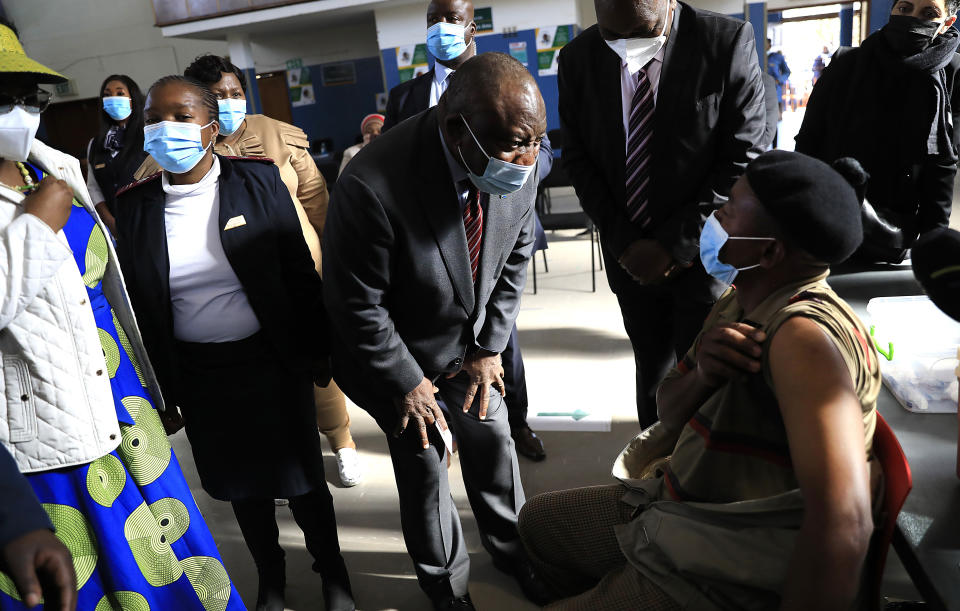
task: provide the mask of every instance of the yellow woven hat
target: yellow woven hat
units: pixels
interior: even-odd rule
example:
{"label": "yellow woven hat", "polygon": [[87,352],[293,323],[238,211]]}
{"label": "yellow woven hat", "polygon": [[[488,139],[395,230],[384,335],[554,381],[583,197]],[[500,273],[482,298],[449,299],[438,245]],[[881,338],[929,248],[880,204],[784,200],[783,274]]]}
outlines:
{"label": "yellow woven hat", "polygon": [[64,76],[27,57],[20,42],[11,28],[0,24],[0,73],[25,73],[37,76],[39,83],[60,83],[68,80]]}

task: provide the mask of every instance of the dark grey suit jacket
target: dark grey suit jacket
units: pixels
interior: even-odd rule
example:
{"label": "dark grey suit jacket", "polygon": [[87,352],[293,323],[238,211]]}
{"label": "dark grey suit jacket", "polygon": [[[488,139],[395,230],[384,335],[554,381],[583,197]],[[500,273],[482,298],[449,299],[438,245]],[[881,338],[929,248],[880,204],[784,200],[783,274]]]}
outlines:
{"label": "dark grey suit jacket", "polygon": [[340,177],[332,194],[324,235],[323,258],[324,293],[332,329],[332,350],[335,380],[352,398],[366,408],[357,397],[396,398],[412,390],[426,377],[457,371],[467,355],[481,348],[499,352],[506,346],[518,312],[534,238],[534,203],[537,185],[536,172],[519,192],[502,198],[491,196],[485,211],[480,266],[475,287],[472,280],[461,210],[444,152],[435,109],[431,109],[395,127],[362,149]]}

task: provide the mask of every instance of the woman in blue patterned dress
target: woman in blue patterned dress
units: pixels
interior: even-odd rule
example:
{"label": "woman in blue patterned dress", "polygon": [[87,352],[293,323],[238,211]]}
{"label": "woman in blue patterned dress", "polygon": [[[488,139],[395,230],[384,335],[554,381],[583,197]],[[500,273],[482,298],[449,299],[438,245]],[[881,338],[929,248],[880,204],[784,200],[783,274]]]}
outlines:
{"label": "woman in blue patterned dress", "polygon": [[[13,455],[47,513],[59,539],[70,549],[77,578],[78,608],[97,611],[186,610],[223,611],[244,608],[182,474],[156,409],[162,401],[127,299],[114,250],[91,204],[76,160],[33,139],[49,97],[38,84],[62,82],[65,78],[26,57],[12,28],[0,23],[0,287],[0,355],[3,365],[0,381],[0,439]],[[11,578],[0,572],[0,610],[27,608]]]}

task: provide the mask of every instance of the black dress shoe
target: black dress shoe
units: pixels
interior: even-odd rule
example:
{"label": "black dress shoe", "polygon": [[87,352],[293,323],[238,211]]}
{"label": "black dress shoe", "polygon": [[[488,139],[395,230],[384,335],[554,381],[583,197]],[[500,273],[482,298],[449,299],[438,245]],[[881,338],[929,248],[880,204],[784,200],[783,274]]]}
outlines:
{"label": "black dress shoe", "polygon": [[530,459],[536,461],[540,461],[545,460],[546,456],[543,444],[539,437],[531,430],[529,426],[525,426],[511,431],[511,435],[515,443],[517,453]]}
{"label": "black dress shoe", "polygon": [[468,593],[462,597],[448,598],[434,602],[434,607],[435,611],[476,611],[469,593]]}
{"label": "black dress shoe", "polygon": [[538,606],[544,607],[558,598],[552,594],[550,590],[537,576],[531,564],[527,560],[511,564],[504,560],[499,560],[495,558],[493,563],[497,569],[515,579],[526,598]]}

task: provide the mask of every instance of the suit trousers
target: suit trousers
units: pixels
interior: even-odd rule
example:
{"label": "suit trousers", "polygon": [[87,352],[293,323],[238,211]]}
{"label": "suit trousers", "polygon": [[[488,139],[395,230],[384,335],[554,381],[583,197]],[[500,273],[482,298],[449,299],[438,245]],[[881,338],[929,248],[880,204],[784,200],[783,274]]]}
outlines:
{"label": "suit trousers", "polygon": [[[402,530],[421,588],[434,601],[466,595],[469,576],[469,558],[458,513],[450,491],[444,444],[435,426],[428,427],[431,445],[423,450],[418,430],[412,422],[399,438],[393,435],[397,422],[396,407],[389,403],[374,406],[363,405],[375,418],[387,436],[399,494]],[[448,423],[458,440],[458,453],[468,498],[475,517],[483,545],[497,563],[511,567],[526,559],[517,529],[517,515],[525,501],[514,444],[510,435],[506,401],[492,388],[486,419],[479,420],[479,399],[466,414],[462,408],[469,380],[464,372],[452,379],[438,378],[439,398],[447,407]]]}
{"label": "suit trousers", "polygon": [[501,354],[504,371],[504,382],[508,404],[508,418],[511,430],[521,429],[527,427],[528,396],[523,359],[519,344],[518,331],[515,323],[511,333],[510,338],[506,347]]}
{"label": "suit trousers", "polygon": [[625,328],[634,352],[636,367],[636,398],[639,423],[643,429],[657,421],[656,392],[660,383],[677,361],[681,359],[692,345],[712,307],[712,303],[690,296],[688,292],[672,285],[646,286],[636,284],[617,293]]}

